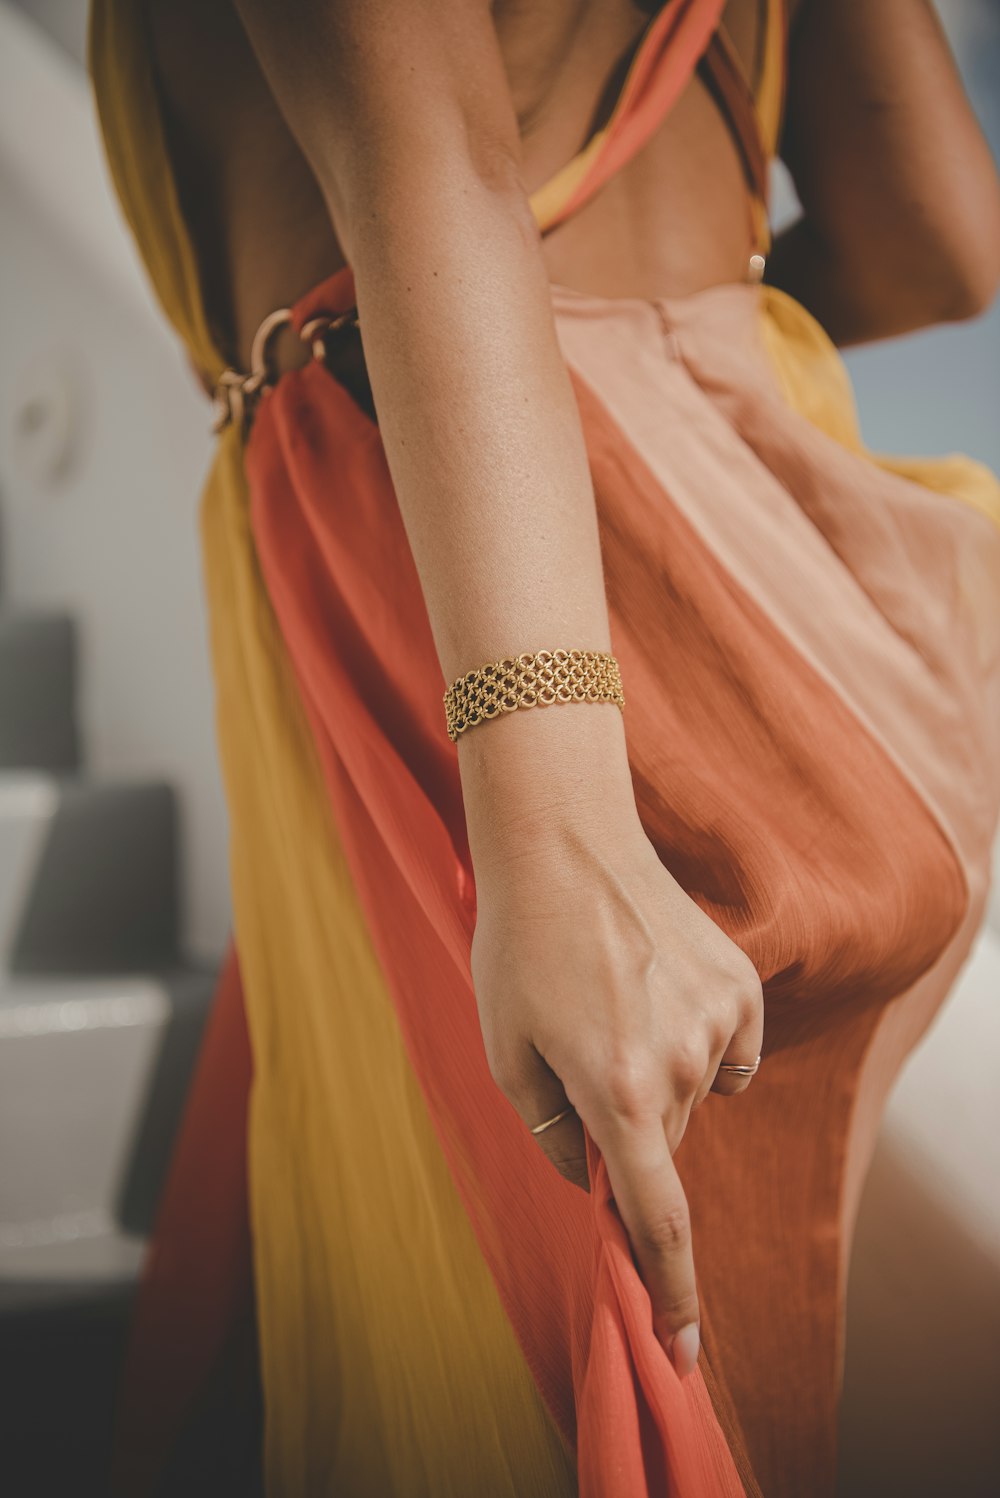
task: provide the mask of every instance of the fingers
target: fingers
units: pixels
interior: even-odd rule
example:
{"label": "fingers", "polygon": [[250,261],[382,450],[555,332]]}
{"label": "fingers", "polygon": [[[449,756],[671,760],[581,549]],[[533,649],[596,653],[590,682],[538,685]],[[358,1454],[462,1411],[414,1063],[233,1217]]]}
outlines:
{"label": "fingers", "polygon": [[[579,1118],[563,1094],[561,1103],[556,1103],[554,1113],[538,1109],[543,1115],[537,1122],[557,1115],[568,1109],[566,1115],[540,1133],[535,1135],[537,1142],[550,1161],[565,1178],[586,1191],[590,1190],[583,1128]],[[529,1120],[529,1127],[535,1126]]]}
{"label": "fingers", "polygon": [[[559,1172],[573,1184],[588,1192],[589,1186],[585,1140],[581,1122],[569,1101],[559,1078],[532,1046],[524,1045],[513,1063],[492,1067],[494,1078],[534,1136],[539,1147]],[[537,1134],[533,1132],[542,1124],[548,1125]]]}
{"label": "fingers", "polygon": [[612,1190],[652,1303],[654,1328],[681,1378],[692,1371],[698,1359],[700,1315],[695,1275],[688,1204],[670,1152],[661,1118],[653,1116],[642,1120],[621,1118],[607,1125],[595,1139],[602,1150]]}
{"label": "fingers", "polygon": [[513,1023],[488,1032],[490,1071],[550,1162],[569,1182],[589,1190],[584,1123],[603,1154],[613,1194],[652,1305],[654,1331],[682,1378],[697,1365],[700,1342],[700,1317],[688,1203],[672,1157],[684,1133],[690,1113],[710,1091],[732,1095],[748,1087],[759,1059],[763,1036],[763,1003],[760,979],[749,959],[730,944],[713,974],[680,990],[674,1002],[683,1022],[660,1030],[660,1045],[650,1044],[657,1031],[655,1006],[644,1011],[629,1045],[583,1044],[576,1030],[557,1046],[546,1036],[545,1055]]}
{"label": "fingers", "polygon": [[[651,1299],[655,1333],[682,1378],[696,1367],[700,1343],[699,1314],[688,1204],[672,1158],[662,1119],[653,1112],[639,1125],[633,1116],[621,1113],[594,1136],[603,1152],[614,1196]],[[534,1063],[525,1063],[514,1104],[533,1132],[540,1147],[562,1175],[585,1190],[589,1187],[583,1126],[551,1068],[533,1051]],[[527,1070],[534,1072],[534,1086],[528,1083]]]}
{"label": "fingers", "polygon": [[[749,963],[737,994],[737,1026],[717,1063],[713,1068],[707,1089],[719,1094],[731,1096],[744,1091],[750,1084],[760,1059],[763,1036],[763,996],[759,977]],[[745,1071],[733,1071],[726,1069],[732,1066],[750,1069]]]}
{"label": "fingers", "polygon": [[761,1060],[759,1053],[752,1061],[730,1060],[728,1056],[720,1066],[712,1082],[710,1090],[720,1095],[733,1096],[746,1090],[755,1075]]}

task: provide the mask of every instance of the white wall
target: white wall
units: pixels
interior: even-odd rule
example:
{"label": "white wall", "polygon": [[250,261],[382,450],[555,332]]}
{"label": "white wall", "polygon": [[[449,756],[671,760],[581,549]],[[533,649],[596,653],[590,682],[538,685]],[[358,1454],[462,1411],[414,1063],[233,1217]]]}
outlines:
{"label": "white wall", "polygon": [[[224,804],[214,746],[213,710],[196,527],[196,501],[211,449],[208,407],[146,291],[105,177],[87,82],[77,66],[49,47],[30,23],[3,5],[0,13],[0,590],[5,608],[69,608],[78,619],[83,669],[81,701],[86,763],[95,776],[165,776],[180,792],[182,818],[183,931],[190,953],[213,961],[223,950],[230,917]],[[75,435],[66,472],[53,479],[33,471],[38,448],[25,434],[33,393],[50,413],[65,400]]]}

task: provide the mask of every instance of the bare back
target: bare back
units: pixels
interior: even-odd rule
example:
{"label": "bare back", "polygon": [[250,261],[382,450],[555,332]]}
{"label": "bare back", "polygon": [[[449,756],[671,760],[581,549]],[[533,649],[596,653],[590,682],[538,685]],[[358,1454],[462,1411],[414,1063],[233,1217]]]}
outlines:
{"label": "bare back", "polygon": [[[345,263],[321,192],[273,97],[230,0],[149,0],[158,73],[187,217],[193,227],[208,301],[221,325],[233,329],[235,351],[246,361],[255,327],[273,307],[287,303]],[[651,141],[588,205],[545,237],[543,252],[552,281],[602,295],[683,295],[705,286],[743,278],[752,244],[745,183],[734,139],[697,74]],[[563,165],[602,121],[650,13],[627,0],[547,0],[544,5],[498,0],[493,17],[521,134],[523,183],[530,193]],[[758,37],[758,0],[730,0],[725,21],[748,76],[752,76]]]}

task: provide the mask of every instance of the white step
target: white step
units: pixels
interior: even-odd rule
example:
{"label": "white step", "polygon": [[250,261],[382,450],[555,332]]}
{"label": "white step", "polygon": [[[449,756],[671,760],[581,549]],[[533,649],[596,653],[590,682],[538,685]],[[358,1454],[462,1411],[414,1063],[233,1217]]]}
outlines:
{"label": "white step", "polygon": [[0,1285],[0,1307],[22,1304],[46,1286],[66,1286],[82,1297],[103,1283],[135,1274],[159,1192],[215,980],[212,970],[178,969],[164,976],[118,975],[82,979],[10,978],[0,990]]}
{"label": "white step", "polygon": [[176,795],[169,784],[153,781],[92,782],[79,776],[56,776],[24,771],[0,771],[0,970],[29,973],[122,972],[156,969],[178,961],[178,835]]}
{"label": "white step", "polygon": [[0,1227],[0,1314],[19,1314],[64,1303],[92,1302],[110,1290],[134,1287],[141,1269],[148,1241],[144,1236],[127,1233],[99,1210],[73,1214],[18,1230]]}

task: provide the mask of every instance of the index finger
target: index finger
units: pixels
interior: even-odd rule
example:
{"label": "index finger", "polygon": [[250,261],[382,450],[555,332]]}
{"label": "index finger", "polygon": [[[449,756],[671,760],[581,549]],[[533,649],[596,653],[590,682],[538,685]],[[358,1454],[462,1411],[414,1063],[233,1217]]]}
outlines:
{"label": "index finger", "polygon": [[662,1120],[653,1116],[649,1121],[619,1120],[604,1132],[607,1144],[601,1144],[612,1190],[651,1299],[656,1333],[681,1377],[692,1371],[697,1362],[699,1343],[699,1310],[693,1257],[690,1218],[687,1200],[669,1149]]}

